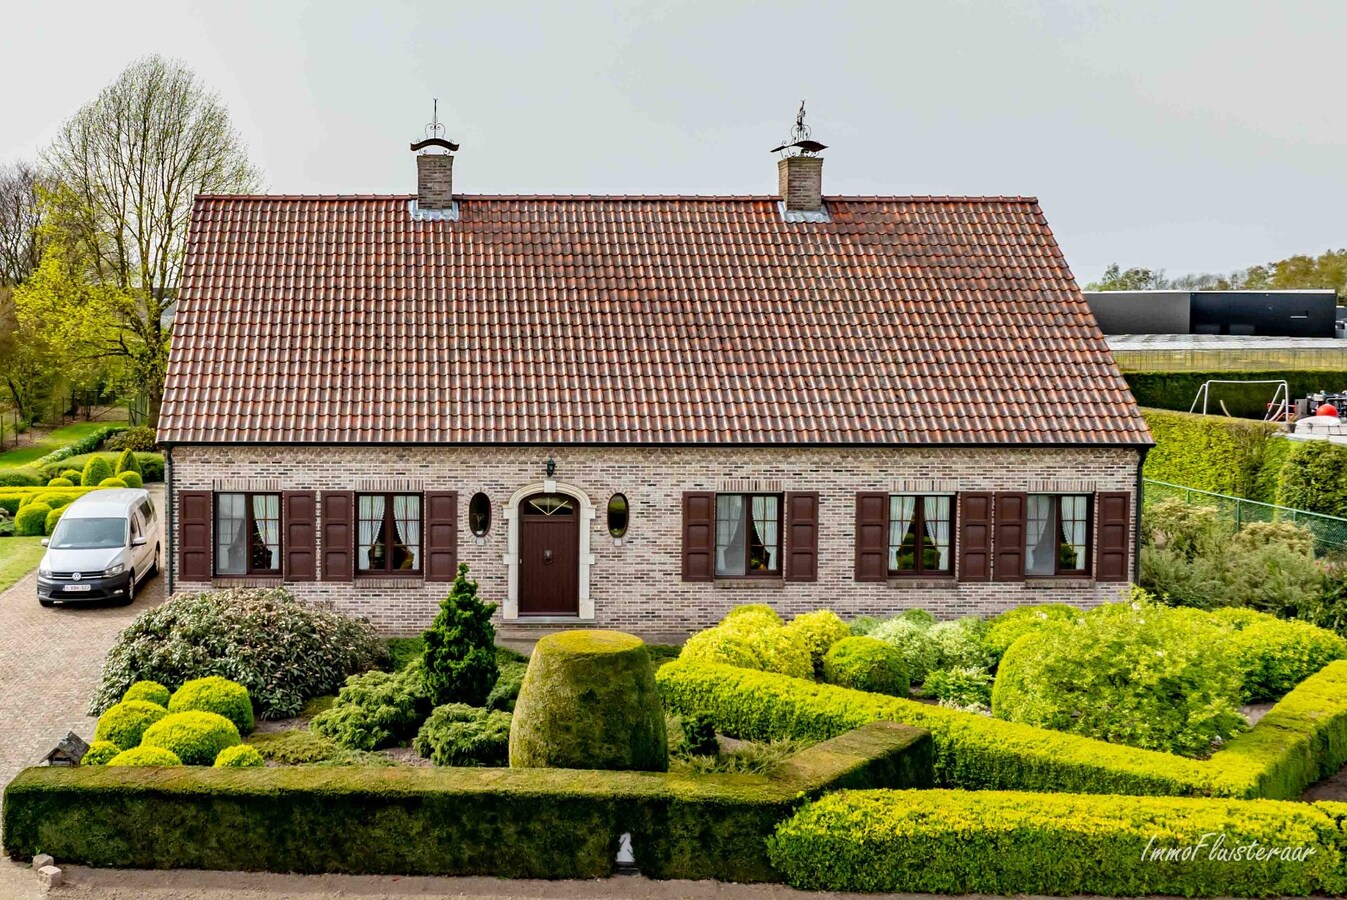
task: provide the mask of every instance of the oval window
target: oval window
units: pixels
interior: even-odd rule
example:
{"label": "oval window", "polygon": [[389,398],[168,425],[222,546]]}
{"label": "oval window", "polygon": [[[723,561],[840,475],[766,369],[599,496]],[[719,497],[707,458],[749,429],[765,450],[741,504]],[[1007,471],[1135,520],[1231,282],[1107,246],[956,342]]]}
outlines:
{"label": "oval window", "polygon": [[469,522],[472,533],[477,537],[483,537],[489,532],[491,521],[491,507],[489,498],[485,493],[477,492],[471,499],[469,506]]}
{"label": "oval window", "polygon": [[610,498],[607,509],[607,522],[610,535],[614,538],[620,538],[624,536],[628,528],[629,518],[629,508],[628,501],[624,494],[617,493]]}

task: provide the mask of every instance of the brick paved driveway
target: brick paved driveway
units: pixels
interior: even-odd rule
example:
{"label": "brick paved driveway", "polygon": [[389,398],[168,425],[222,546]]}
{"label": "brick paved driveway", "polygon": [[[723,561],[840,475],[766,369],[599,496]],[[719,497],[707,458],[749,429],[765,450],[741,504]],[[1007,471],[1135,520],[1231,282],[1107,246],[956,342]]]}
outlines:
{"label": "brick paved driveway", "polygon": [[[0,785],[7,784],[21,768],[36,764],[70,730],[90,741],[95,720],[85,715],[86,705],[98,681],[103,659],[116,634],[138,614],[163,602],[163,578],[158,576],[142,586],[134,604],[128,607],[42,608],[36,599],[35,570],[0,596]],[[152,491],[157,506],[161,505],[162,492]]]}

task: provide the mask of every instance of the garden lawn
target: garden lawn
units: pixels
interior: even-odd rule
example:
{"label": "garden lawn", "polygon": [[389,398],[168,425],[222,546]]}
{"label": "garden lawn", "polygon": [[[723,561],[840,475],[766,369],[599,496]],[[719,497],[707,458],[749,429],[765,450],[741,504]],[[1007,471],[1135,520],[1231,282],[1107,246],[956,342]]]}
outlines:
{"label": "garden lawn", "polygon": [[8,589],[28,574],[40,561],[45,551],[41,544],[41,537],[9,537],[0,538],[0,592]]}
{"label": "garden lawn", "polygon": [[108,426],[109,422],[81,422],[59,428],[52,431],[42,440],[32,445],[11,450],[0,455],[0,468],[16,468],[24,466],[62,447],[73,444],[92,433]]}

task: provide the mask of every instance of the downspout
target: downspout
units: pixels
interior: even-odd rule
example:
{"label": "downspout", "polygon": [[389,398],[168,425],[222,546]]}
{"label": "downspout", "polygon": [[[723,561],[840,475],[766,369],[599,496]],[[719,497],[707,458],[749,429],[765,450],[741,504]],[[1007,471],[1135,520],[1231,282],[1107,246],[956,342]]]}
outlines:
{"label": "downspout", "polygon": [[165,555],[164,565],[166,581],[165,588],[165,596],[170,597],[173,593],[175,546],[173,487],[172,446],[167,444],[164,448],[165,460],[165,542],[168,549]]}
{"label": "downspout", "polygon": [[1136,483],[1135,535],[1132,584],[1137,584],[1139,580],[1140,570],[1142,535],[1141,520],[1143,511],[1144,471],[1145,460],[1152,446],[1140,447]]}

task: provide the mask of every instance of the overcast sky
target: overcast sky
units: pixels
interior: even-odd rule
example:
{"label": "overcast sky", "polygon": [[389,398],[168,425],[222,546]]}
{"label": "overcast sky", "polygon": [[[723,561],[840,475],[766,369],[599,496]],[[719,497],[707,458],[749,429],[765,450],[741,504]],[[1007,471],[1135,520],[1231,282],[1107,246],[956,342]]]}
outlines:
{"label": "overcast sky", "polygon": [[420,137],[435,95],[450,137],[461,142],[454,186],[465,193],[772,193],[776,184],[774,147],[803,97],[815,138],[826,143],[825,194],[1026,194],[1038,196],[1080,282],[1097,277],[1109,261],[1187,271],[1225,271],[1290,255],[1347,246],[1347,122],[1343,90],[1347,3],[1164,0],[969,2],[888,0],[780,2],[426,2],[318,0],[12,3],[0,27],[0,162],[34,156],[70,114],[138,56],[156,52],[181,58],[222,95],[273,193],[407,193],[416,185],[408,141]]}

